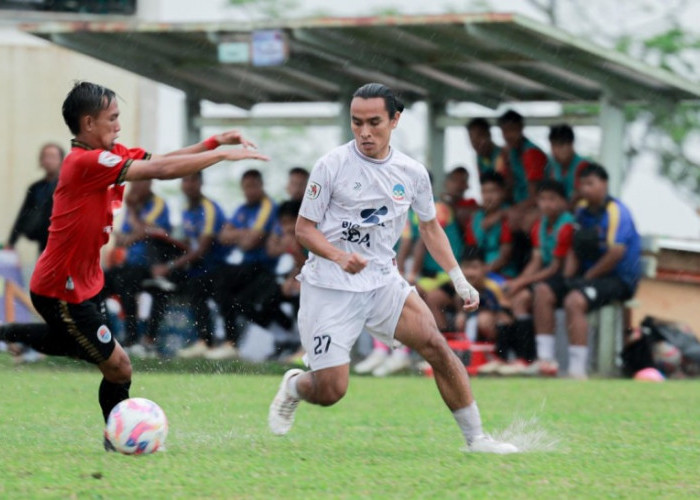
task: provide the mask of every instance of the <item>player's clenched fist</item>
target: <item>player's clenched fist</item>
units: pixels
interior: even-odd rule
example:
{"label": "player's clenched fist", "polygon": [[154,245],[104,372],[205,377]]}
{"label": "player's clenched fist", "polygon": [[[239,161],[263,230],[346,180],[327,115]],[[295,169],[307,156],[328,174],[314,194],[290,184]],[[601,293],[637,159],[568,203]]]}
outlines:
{"label": "player's clenched fist", "polygon": [[368,261],[357,253],[345,253],[336,261],[338,265],[340,265],[343,270],[351,274],[355,274],[359,272],[366,267]]}

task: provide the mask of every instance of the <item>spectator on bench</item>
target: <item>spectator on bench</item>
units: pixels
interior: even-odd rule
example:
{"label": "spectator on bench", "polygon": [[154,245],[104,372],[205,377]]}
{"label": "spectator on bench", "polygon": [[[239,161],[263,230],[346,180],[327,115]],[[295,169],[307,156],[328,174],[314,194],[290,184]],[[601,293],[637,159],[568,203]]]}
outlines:
{"label": "spectator on bench", "polygon": [[261,171],[253,170],[245,171],[241,179],[241,185],[246,202],[238,207],[230,221],[225,224],[219,236],[219,242],[234,247],[218,276],[216,300],[225,322],[226,338],[222,345],[206,355],[207,359],[231,359],[238,356],[237,346],[243,332],[251,320],[264,323],[263,318],[266,311],[275,306],[278,295],[278,288],[274,271],[278,259],[267,254],[266,249],[266,242],[274,227],[276,206],[265,192]]}
{"label": "spectator on bench", "polygon": [[567,124],[554,125],[550,129],[549,138],[552,155],[549,159],[546,169],[546,177],[551,178],[560,182],[564,185],[566,196],[570,203],[570,207],[575,207],[580,199],[579,189],[578,191],[580,173],[583,168],[590,163],[589,161],[578,155],[574,148],[574,142],[575,138],[573,129]]}
{"label": "spectator on bench", "polygon": [[288,181],[286,187],[286,191],[289,197],[289,201],[302,202],[308,182],[309,176],[309,172],[305,169],[301,167],[292,167],[288,173]]}
{"label": "spectator on bench", "polygon": [[505,358],[507,349],[507,332],[512,321],[507,309],[504,295],[499,283],[493,279],[489,277],[483,250],[473,247],[467,247],[460,261],[460,266],[466,278],[479,291],[480,305],[478,310],[467,314],[462,308],[457,306],[454,288],[448,289],[447,284],[445,287],[455,300],[455,309],[458,311],[455,318],[456,330],[469,333],[468,318],[476,318],[476,334],[469,340],[491,342],[496,344],[495,349],[496,355],[500,358]]}
{"label": "spectator on bench", "polygon": [[524,135],[524,119],[519,113],[509,110],[498,119],[508,150],[509,181],[512,186],[512,197],[513,205],[509,211],[509,221],[513,234],[511,259],[514,268],[518,271],[522,270],[528,260],[531,249],[529,238],[530,229],[539,215],[537,210],[536,195],[537,183],[544,179],[547,160],[546,154]]}
{"label": "spectator on bench", "polygon": [[568,202],[563,185],[559,182],[551,179],[546,179],[538,185],[538,206],[541,216],[532,228],[531,235],[533,250],[528,264],[520,275],[504,284],[504,290],[511,305],[515,321],[510,333],[510,345],[517,359],[507,364],[494,368],[499,375],[518,375],[536,358],[534,324],[532,316],[533,298],[532,286],[536,283],[550,279],[563,271],[565,259],[572,245],[574,229],[574,217],[568,210]]}
{"label": "spectator on bench", "polygon": [[554,359],[554,312],[557,307],[564,305],[569,336],[569,376],[576,378],[585,378],[587,374],[588,354],[588,324],[586,314],[614,301],[625,301],[634,295],[641,273],[640,261],[641,253],[641,242],[629,209],[618,200],[608,195],[608,174],[602,166],[591,162],[579,174],[582,199],[574,216],[579,228],[574,237],[573,249],[568,254],[563,275],[558,275],[535,286],[534,309],[537,351],[538,361],[528,367],[529,374],[556,375],[558,367]]}
{"label": "spectator on bench", "polygon": [[198,337],[197,341],[177,352],[177,356],[184,358],[201,357],[207,352],[213,343],[211,315],[208,300],[214,296],[214,283],[228,250],[215,239],[226,219],[220,205],[205,196],[202,191],[203,178],[201,172],[183,178],[181,188],[187,199],[188,205],[183,214],[183,225],[184,235],[189,243],[187,252],[166,264],[158,264],[152,268],[153,277],[167,277],[177,284],[193,309],[195,325]]}
{"label": "spectator on bench", "polygon": [[[300,282],[296,279],[307,257],[307,251],[296,241],[295,228],[301,202],[289,200],[281,203],[277,211],[277,220],[272,233],[268,238],[266,246],[267,252],[271,257],[280,257],[285,254],[291,256],[293,260],[291,269],[285,273],[279,286],[279,298],[277,302],[287,302],[293,306],[293,317],[296,317],[299,307]],[[297,362],[304,355],[298,335],[293,338],[286,338],[275,343],[275,356],[286,362]],[[293,325],[291,318],[288,324],[285,320],[286,315],[276,307],[269,314],[278,318],[278,323],[289,330]]]}
{"label": "spectator on bench", "polygon": [[507,170],[507,161],[506,152],[502,147],[495,144],[492,139],[489,122],[484,118],[474,118],[466,126],[471,146],[476,153],[477,164],[480,176],[489,172],[497,172],[503,175]]}
{"label": "spectator on bench", "polygon": [[131,183],[129,192],[125,198],[126,210],[120,230],[115,235],[116,246],[125,249],[124,261],[118,266],[105,271],[105,293],[109,295],[118,295],[120,300],[125,318],[125,337],[122,344],[129,353],[137,357],[146,355],[146,349],[153,346],[157,332],[158,323],[164,312],[165,301],[158,297],[152,304],[143,346],[139,341],[139,324],[137,314],[137,299],[143,288],[142,283],[151,277],[151,266],[163,260],[153,253],[155,249],[149,242],[149,237],[158,236],[166,237],[172,231],[167,204],[151,190],[152,180],[139,180]]}
{"label": "spectator on bench", "polygon": [[481,179],[482,201],[482,208],[476,212],[468,223],[464,231],[464,237],[466,245],[480,248],[484,254],[488,272],[497,273],[509,277],[515,277],[517,270],[511,261],[512,247],[512,235],[507,215],[506,192],[505,180],[501,174],[494,172],[483,174]]}

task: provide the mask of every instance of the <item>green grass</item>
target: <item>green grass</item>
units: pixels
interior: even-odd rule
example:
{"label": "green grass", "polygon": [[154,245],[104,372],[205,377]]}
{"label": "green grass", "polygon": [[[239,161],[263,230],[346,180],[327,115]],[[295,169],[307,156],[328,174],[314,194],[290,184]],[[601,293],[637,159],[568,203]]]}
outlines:
{"label": "green grass", "polygon": [[170,424],[167,452],[141,458],[104,453],[101,446],[102,421],[96,398],[99,374],[64,363],[14,368],[6,355],[0,356],[0,498],[403,498],[696,498],[700,496],[700,471],[698,467],[700,398],[698,381],[646,384],[623,380],[473,380],[487,431],[515,430],[514,422],[526,422],[521,440],[538,432],[547,434],[544,442],[559,441],[553,448],[510,456],[496,456],[464,453],[462,439],[450,413],[446,411],[430,378],[398,377],[388,379],[352,378],[349,393],[341,403],[328,409],[301,405],[293,431],[284,438],[271,436],[266,429],[267,408],[280,380],[278,375],[195,373],[136,371],[131,395],[154,399],[166,410]]}

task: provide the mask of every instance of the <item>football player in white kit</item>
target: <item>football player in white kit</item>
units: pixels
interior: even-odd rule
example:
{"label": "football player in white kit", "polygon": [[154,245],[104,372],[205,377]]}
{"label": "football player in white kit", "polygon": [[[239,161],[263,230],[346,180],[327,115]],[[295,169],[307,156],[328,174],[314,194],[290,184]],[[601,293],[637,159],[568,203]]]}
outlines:
{"label": "football player in white kit", "polygon": [[391,134],[398,123],[404,106],[387,86],[371,82],[361,87],[354,93],[350,108],[354,140],[334,149],[318,161],[311,174],[296,226],[297,240],[311,252],[300,274],[301,288],[298,324],[310,371],[293,369],[286,372],[270,408],[268,422],[272,433],[284,436],[291,428],[299,401],[326,406],[333,405],[343,397],[348,387],[351,349],[364,327],[377,338],[390,345],[396,340],[417,351],[433,368],[435,379],[443,399],[453,415],[471,451],[502,453],[518,452],[514,445],[496,441],[483,432],[481,420],[465,368],[439,331],[431,312],[415,291],[401,276],[397,268],[393,248],[399,238],[411,206],[420,219],[420,234],[432,256],[449,274],[468,312],[479,307],[479,295],[463,275],[443,230],[437,220],[429,176],[425,166],[389,146]]}

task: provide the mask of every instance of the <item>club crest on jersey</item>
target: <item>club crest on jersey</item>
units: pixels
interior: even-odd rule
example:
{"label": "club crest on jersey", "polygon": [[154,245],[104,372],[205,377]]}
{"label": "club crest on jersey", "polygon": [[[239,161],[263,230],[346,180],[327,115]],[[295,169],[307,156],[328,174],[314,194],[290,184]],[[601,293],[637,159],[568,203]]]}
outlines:
{"label": "club crest on jersey", "polygon": [[99,155],[98,159],[98,163],[104,166],[109,168],[113,167],[117,165],[122,161],[121,157],[112,153],[108,151],[102,151]]}
{"label": "club crest on jersey", "polygon": [[111,332],[107,326],[106,325],[102,325],[98,328],[97,333],[97,337],[100,342],[105,343],[105,344],[110,342],[112,338],[112,336]]}
{"label": "club crest on jersey", "polygon": [[321,186],[318,183],[314,182],[310,182],[307,187],[306,192],[306,196],[310,199],[314,199],[318,198],[319,195],[321,190]]}
{"label": "club crest on jersey", "polygon": [[401,184],[397,184],[393,186],[392,191],[392,198],[396,201],[400,201],[404,200],[405,196],[405,187]]}

